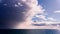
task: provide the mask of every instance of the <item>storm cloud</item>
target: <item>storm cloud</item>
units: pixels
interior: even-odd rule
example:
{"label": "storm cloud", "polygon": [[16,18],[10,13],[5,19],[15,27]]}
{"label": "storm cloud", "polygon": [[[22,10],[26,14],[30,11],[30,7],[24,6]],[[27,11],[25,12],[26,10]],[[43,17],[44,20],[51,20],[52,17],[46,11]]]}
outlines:
{"label": "storm cloud", "polygon": [[[45,10],[43,8],[42,6],[38,4],[38,0],[2,0],[0,1],[1,3],[0,3],[0,15],[1,16],[0,19],[1,21],[0,22],[1,22],[1,24],[5,25],[4,24],[7,24],[8,22],[10,22],[10,21],[13,22],[13,21],[18,22],[19,21],[19,22],[26,22],[25,24],[27,23],[27,24],[30,24],[31,23],[31,19],[34,15],[36,15],[37,13],[44,13]],[[14,23],[12,23],[13,25]],[[5,23],[5,22],[7,22]],[[28,22],[28,23],[27,22]],[[9,24],[10,24],[10,23]]]}

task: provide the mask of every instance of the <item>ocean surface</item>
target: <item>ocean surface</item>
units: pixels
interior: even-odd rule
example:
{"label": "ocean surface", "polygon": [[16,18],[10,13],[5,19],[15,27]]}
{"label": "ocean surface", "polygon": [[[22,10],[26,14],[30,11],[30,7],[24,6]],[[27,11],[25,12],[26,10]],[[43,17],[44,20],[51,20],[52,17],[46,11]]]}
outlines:
{"label": "ocean surface", "polygon": [[29,29],[28,34],[60,34],[59,30],[49,29],[41,29],[39,30],[30,30]]}
{"label": "ocean surface", "polygon": [[0,30],[0,34],[2,31],[2,33],[11,34],[60,34],[60,30],[50,29],[28,29],[24,30],[20,29],[21,30]]}

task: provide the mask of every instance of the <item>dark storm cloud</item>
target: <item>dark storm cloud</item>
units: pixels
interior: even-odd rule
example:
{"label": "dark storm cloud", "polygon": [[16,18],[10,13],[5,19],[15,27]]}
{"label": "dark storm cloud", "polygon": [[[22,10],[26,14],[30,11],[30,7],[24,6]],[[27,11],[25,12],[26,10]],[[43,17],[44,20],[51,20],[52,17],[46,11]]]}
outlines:
{"label": "dark storm cloud", "polygon": [[[44,11],[40,5],[38,5],[38,1],[36,0],[2,0],[2,3],[0,3],[0,20],[1,26],[3,24],[5,26],[4,24],[6,24],[10,22],[10,23],[15,24],[14,22],[19,22],[17,21],[22,22],[25,20],[27,21],[26,24],[28,22],[29,25],[31,21],[30,22],[30,18],[34,17],[32,16],[35,15],[37,13],[43,13]],[[13,22],[14,23],[11,22],[12,20]]]}
{"label": "dark storm cloud", "polygon": [[[6,0],[1,3],[0,4],[0,11],[1,19],[5,20],[9,20],[12,19],[10,20],[21,19],[22,20],[24,16],[23,12],[27,12],[26,9],[29,9],[27,5],[22,3],[23,6],[18,5],[18,3],[21,3],[21,0],[20,2],[18,1],[10,0]],[[15,5],[16,5],[16,6],[15,7]]]}
{"label": "dark storm cloud", "polygon": [[[1,27],[3,23],[4,26],[5,23],[6,25],[8,21],[11,22],[9,21],[14,21],[19,22],[17,21],[21,22],[24,21],[25,17],[25,15],[27,12],[27,11],[29,8],[26,4],[21,1],[17,0],[2,0],[2,3],[0,3],[0,25]],[[12,24],[13,24],[13,23],[12,22]]]}

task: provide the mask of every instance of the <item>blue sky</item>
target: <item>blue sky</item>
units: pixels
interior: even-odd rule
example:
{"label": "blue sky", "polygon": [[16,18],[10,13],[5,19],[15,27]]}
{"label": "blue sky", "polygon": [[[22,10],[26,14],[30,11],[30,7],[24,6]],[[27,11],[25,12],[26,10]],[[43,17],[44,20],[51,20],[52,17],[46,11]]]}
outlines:
{"label": "blue sky", "polygon": [[40,5],[45,9],[45,12],[47,12],[47,16],[45,17],[51,17],[57,20],[58,21],[60,21],[60,13],[54,13],[54,11],[58,11],[59,10],[60,12],[60,0],[38,0]]}
{"label": "blue sky", "polygon": [[[40,18],[41,16],[39,18],[34,18],[34,20],[38,21],[39,23],[41,21],[45,23],[58,23],[59,22],[60,23],[60,0],[38,0],[39,5],[41,5],[43,7],[43,9],[45,9],[44,13],[47,15],[42,14],[42,16],[44,19],[42,19]],[[46,19],[44,20],[44,19]],[[40,14],[41,15],[41,14]],[[40,19],[40,20],[39,20]],[[46,21],[46,22],[45,22]]]}

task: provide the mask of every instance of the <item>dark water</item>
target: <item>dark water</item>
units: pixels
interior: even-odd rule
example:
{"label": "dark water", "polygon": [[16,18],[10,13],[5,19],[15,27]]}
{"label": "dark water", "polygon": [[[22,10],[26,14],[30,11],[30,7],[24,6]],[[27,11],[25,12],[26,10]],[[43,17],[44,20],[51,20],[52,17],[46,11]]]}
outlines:
{"label": "dark water", "polygon": [[2,31],[2,33],[11,34],[60,34],[59,30],[47,29],[31,29],[29,30],[0,30],[0,34]]}
{"label": "dark water", "polygon": [[29,33],[27,34],[60,34],[58,31],[59,30],[54,30],[46,29],[42,29],[40,30],[29,30]]}

